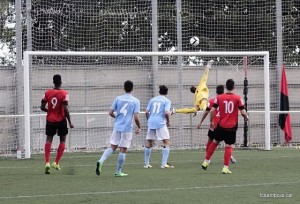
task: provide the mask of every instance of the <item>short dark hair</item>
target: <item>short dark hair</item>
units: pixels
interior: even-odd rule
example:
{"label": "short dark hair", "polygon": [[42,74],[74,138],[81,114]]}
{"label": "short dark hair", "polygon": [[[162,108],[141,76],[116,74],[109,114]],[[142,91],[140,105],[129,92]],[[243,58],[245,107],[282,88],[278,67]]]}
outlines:
{"label": "short dark hair", "polygon": [[61,85],[62,81],[61,83],[61,76],[58,74],[57,74],[53,76],[53,82],[55,86],[57,86]]}
{"label": "short dark hair", "polygon": [[228,79],[226,82],[226,88],[228,91],[232,91],[234,88],[235,83],[233,79]]}
{"label": "short dark hair", "polygon": [[196,88],[197,87],[194,86],[190,87],[190,91],[193,93],[195,93],[196,89]]}
{"label": "short dark hair", "polygon": [[124,85],[124,89],[126,92],[127,93],[131,92],[133,89],[133,82],[129,80],[125,81]]}
{"label": "short dark hair", "polygon": [[219,95],[224,93],[224,85],[218,85],[216,88],[216,93]]}
{"label": "short dark hair", "polygon": [[168,93],[168,88],[164,85],[160,85],[159,88],[159,93],[162,95],[167,95]]}

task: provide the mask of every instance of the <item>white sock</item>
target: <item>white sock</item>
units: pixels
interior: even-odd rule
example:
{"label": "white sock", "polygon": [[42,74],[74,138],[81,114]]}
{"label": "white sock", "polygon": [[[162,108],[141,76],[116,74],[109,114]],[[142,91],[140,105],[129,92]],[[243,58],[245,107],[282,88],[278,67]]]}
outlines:
{"label": "white sock", "polygon": [[144,150],[144,163],[145,167],[147,165],[149,165],[149,163],[151,152],[151,148],[149,148],[145,147]]}
{"label": "white sock", "polygon": [[166,164],[168,160],[169,153],[169,149],[165,147],[162,149],[162,166],[166,165]]}
{"label": "white sock", "polygon": [[121,173],[122,171],[123,166],[125,162],[126,155],[127,154],[123,153],[120,152],[118,156],[117,164],[116,173]]}
{"label": "white sock", "polygon": [[100,163],[104,163],[105,160],[111,156],[114,151],[110,148],[107,148],[104,152],[99,160]]}

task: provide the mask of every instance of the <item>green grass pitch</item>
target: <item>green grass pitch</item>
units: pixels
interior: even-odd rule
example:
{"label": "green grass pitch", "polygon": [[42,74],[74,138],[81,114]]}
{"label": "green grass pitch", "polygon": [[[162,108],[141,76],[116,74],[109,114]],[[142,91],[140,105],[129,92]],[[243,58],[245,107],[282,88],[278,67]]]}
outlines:
{"label": "green grass pitch", "polygon": [[[223,164],[223,149],[219,149],[212,157],[212,161],[206,172],[200,168],[204,157],[204,150],[171,150],[169,160],[175,167],[174,169],[160,169],[161,151],[157,150],[153,151],[151,159],[152,169],[143,169],[143,151],[129,151],[126,157],[126,162],[123,171],[130,176],[119,178],[114,177],[117,154],[112,155],[103,166],[101,176],[96,176],[95,171],[96,162],[102,153],[65,153],[60,165],[63,170],[59,171],[52,169],[50,175],[44,175],[44,168],[43,155],[33,155],[33,159],[24,159],[20,160],[9,158],[0,158],[0,203],[26,203],[31,204],[36,203],[40,204],[55,203],[71,204],[76,203],[119,203],[138,204],[151,203],[155,204],[168,203],[188,204],[193,203],[223,203],[244,203],[300,203],[300,150],[289,148],[275,148],[271,151],[253,150],[234,150],[233,154],[238,163],[230,165],[231,175],[221,175]],[[52,159],[56,156],[52,152]]]}

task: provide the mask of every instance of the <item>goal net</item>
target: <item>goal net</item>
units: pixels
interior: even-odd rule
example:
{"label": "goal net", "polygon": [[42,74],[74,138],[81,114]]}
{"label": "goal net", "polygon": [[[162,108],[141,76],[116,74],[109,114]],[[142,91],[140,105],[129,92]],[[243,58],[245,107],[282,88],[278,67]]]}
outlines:
{"label": "goal net", "polygon": [[[2,47],[11,49],[17,44],[16,57],[12,49],[12,58],[6,52],[1,62],[5,66],[12,64],[14,67],[0,67],[0,95],[5,97],[0,97],[0,156],[13,155],[18,148],[24,149],[24,124],[31,120],[30,133],[31,137],[30,144],[33,152],[42,152],[44,140],[43,124],[45,119],[39,109],[39,101],[44,88],[52,87],[51,74],[58,72],[63,74],[64,86],[71,94],[71,109],[74,120],[83,120],[86,116],[86,124],[81,123],[69,134],[67,151],[94,149],[78,143],[75,148],[73,138],[91,134],[93,126],[95,134],[101,133],[110,134],[112,121],[106,114],[114,94],[122,93],[123,74],[130,70],[135,70],[131,74],[136,77],[136,94],[145,102],[157,92],[156,85],[167,78],[165,84],[169,85],[173,107],[192,106],[193,97],[189,90],[189,86],[197,84],[208,60],[212,58],[216,61],[211,71],[209,80],[210,96],[214,95],[215,84],[225,83],[225,78],[232,76],[238,83],[236,91],[243,96],[244,89],[243,56],[213,55],[169,55],[159,56],[155,64],[151,64],[152,55],[144,56],[137,55],[133,56],[114,55],[106,56],[100,54],[89,56],[68,56],[57,53],[53,55],[32,53],[28,55],[30,75],[26,78],[37,77],[33,73],[38,67],[41,74],[41,85],[31,79],[28,86],[28,113],[24,114],[22,57],[20,57],[22,50],[45,51],[87,51],[124,52],[157,51],[163,52],[182,51],[258,51],[268,50],[270,59],[269,69],[271,118],[270,122],[271,144],[283,144],[283,135],[278,125],[281,61],[277,54],[283,52],[282,60],[286,66],[289,90],[290,108],[295,111],[291,112],[293,136],[293,144],[299,144],[299,122],[292,119],[298,117],[299,103],[299,45],[295,44],[299,38],[296,18],[297,14],[298,1],[282,1],[282,9],[273,1],[194,1],[189,0],[179,1],[149,1],[137,0],[97,1],[83,0],[61,1],[37,0],[26,1],[22,0],[14,6],[2,6],[8,9],[2,17],[4,29],[8,35],[2,43]],[[261,122],[253,123],[264,119],[264,99],[260,98],[265,96],[262,69],[262,55],[246,55],[248,62],[248,91],[250,119],[246,144],[253,147],[265,148],[263,132],[266,124]],[[183,148],[202,147],[206,137],[206,123],[201,130],[189,128],[194,127],[201,114],[194,118],[190,115],[176,115],[171,118],[181,126],[171,126],[174,137],[174,147]],[[110,66],[116,68],[115,78],[103,79]],[[189,41],[192,36],[199,37],[199,46],[192,46]],[[84,93],[91,98],[94,93],[97,99],[82,99]],[[239,134],[242,135],[243,122],[241,120]],[[194,137],[180,137],[187,132]],[[245,143],[240,135],[238,145]],[[40,126],[31,121],[41,120]],[[94,76],[93,71],[102,73],[98,76]],[[95,128],[93,121],[98,121],[104,119],[104,123],[95,122]],[[54,70],[48,75],[45,70]],[[12,13],[21,14],[19,18]],[[84,75],[80,75],[79,66]],[[284,16],[279,21],[281,12]],[[185,120],[190,123],[179,123]],[[81,76],[80,80],[74,73]],[[163,76],[161,72],[169,75]]]}
{"label": "goal net", "polygon": [[[216,85],[225,84],[227,79],[231,78],[235,80],[236,86],[235,92],[243,96],[245,79],[247,76],[248,83],[246,96],[248,110],[250,117],[247,134],[247,145],[259,148],[270,149],[270,121],[270,96],[269,86],[272,81],[269,72],[269,56],[267,52],[140,52],[32,52],[25,52],[24,57],[24,141],[25,156],[29,158],[31,153],[43,152],[45,137],[45,125],[46,119],[40,108],[41,99],[46,89],[53,87],[52,78],[54,74],[60,74],[62,78],[62,88],[69,92],[70,100],[69,104],[72,118],[75,128],[70,130],[67,139],[67,151],[98,151],[109,146],[109,140],[114,122],[113,118],[109,117],[108,111],[115,97],[124,93],[123,85],[126,80],[132,80],[134,84],[134,96],[141,100],[141,111],[145,110],[149,99],[158,94],[158,85],[165,85],[170,89],[167,97],[171,100],[173,108],[193,107],[193,100],[194,96],[189,89],[192,85],[198,84],[204,71],[206,63],[213,58],[215,62],[210,70],[207,84],[210,91],[210,97],[214,97]],[[205,146],[207,140],[208,118],[200,130],[196,128],[202,115],[200,111],[196,118],[191,114],[176,114],[171,116],[171,125],[170,129],[172,148],[200,148]],[[142,149],[145,143],[145,137],[147,129],[146,117],[141,113],[142,134],[134,136],[131,149]],[[241,147],[244,143],[244,122],[240,116],[236,145]],[[54,140],[54,144],[59,142],[58,136]],[[158,60],[158,64],[152,62]]]}

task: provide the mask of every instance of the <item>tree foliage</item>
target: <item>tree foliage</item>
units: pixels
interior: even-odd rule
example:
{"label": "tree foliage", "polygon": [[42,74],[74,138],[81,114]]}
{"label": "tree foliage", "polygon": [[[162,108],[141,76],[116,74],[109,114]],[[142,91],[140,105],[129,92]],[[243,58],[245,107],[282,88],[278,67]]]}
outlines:
{"label": "tree foliage", "polygon": [[14,8],[10,1],[8,0],[2,0],[4,1],[0,1],[0,65],[13,65],[15,62],[16,42],[15,44],[15,31],[14,27],[15,21]]}
{"label": "tree foliage", "polygon": [[[114,1],[108,0],[97,1],[91,0],[32,0],[31,16],[32,20],[32,44],[33,50],[74,51],[152,51],[152,13],[151,0],[118,0]],[[200,50],[205,51],[270,51],[270,63],[276,63],[277,40],[276,35],[276,1],[261,0],[219,1],[210,0],[206,1],[183,0],[181,16],[182,20],[182,51]],[[293,65],[299,65],[300,25],[300,1],[294,0],[287,0],[282,2],[283,42],[284,60]],[[177,49],[177,20],[176,1],[162,1],[158,2],[158,51],[169,51]],[[188,43],[191,36],[197,36],[201,39],[198,47],[193,47]],[[14,33],[10,31],[1,29],[1,39],[7,41]],[[1,20],[1,28],[3,28],[3,20]]]}

